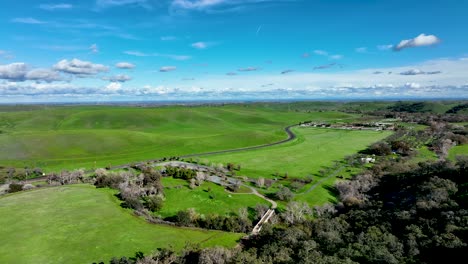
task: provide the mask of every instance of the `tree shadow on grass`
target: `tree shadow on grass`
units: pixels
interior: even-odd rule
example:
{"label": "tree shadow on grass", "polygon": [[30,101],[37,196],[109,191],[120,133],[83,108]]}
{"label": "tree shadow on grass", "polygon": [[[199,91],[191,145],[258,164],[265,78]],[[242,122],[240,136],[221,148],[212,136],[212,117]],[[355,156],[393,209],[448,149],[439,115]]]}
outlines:
{"label": "tree shadow on grass", "polygon": [[328,185],[324,185],[323,188],[328,191],[329,194],[335,198],[336,199],[334,199],[331,198],[327,200],[332,203],[335,203],[339,196],[339,192],[338,191],[333,185],[327,184]]}

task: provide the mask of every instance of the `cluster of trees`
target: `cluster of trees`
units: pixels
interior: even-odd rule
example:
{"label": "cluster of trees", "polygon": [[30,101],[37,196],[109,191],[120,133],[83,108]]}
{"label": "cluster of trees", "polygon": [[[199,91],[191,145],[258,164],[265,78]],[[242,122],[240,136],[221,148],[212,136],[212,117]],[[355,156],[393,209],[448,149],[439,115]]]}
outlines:
{"label": "cluster of trees", "polygon": [[179,211],[175,217],[170,217],[165,220],[175,223],[180,226],[192,227],[196,227],[215,230],[221,230],[231,232],[249,233],[252,228],[253,224],[253,220],[259,220],[257,219],[252,219],[248,212],[247,208],[241,208],[237,214],[225,215],[221,215],[213,214],[205,215],[197,213],[193,208],[188,209]]}
{"label": "cluster of trees", "polygon": [[0,184],[17,181],[22,181],[28,179],[35,178],[43,176],[43,172],[41,168],[30,168],[28,167],[22,168],[6,167],[0,166]]}
{"label": "cluster of trees", "polygon": [[219,230],[231,232],[248,233],[251,231],[255,223],[259,221],[264,214],[268,211],[269,207],[263,204],[258,204],[253,208],[240,208],[237,214],[233,213],[229,215],[224,215],[210,214],[206,215],[197,213],[194,208],[179,211],[176,216],[163,219],[166,221],[173,222],[180,226],[191,227],[197,227],[206,229]]}
{"label": "cluster of trees", "polygon": [[167,166],[165,169],[164,175],[168,177],[172,177],[178,179],[190,180],[191,179],[196,177],[197,176],[197,172],[194,170],[188,168],[184,168]]}
{"label": "cluster of trees", "polygon": [[395,172],[387,172],[378,174],[368,171],[361,176],[337,186],[341,202],[334,206],[329,205],[312,210],[305,204],[291,202],[277,220],[281,222],[276,225],[265,225],[259,235],[243,241],[243,247],[231,250],[217,248],[184,250],[181,255],[173,254],[166,250],[159,250],[150,256],[144,257],[136,263],[157,263],[153,261],[157,260],[161,263],[184,263],[188,260],[199,263],[425,263],[460,262],[468,248],[468,178],[468,158],[460,158],[456,164],[443,161],[424,163]]}
{"label": "cluster of trees", "polygon": [[[137,176],[132,171],[110,172],[104,169],[97,169],[95,172],[95,186],[99,188],[107,187],[119,190],[118,197],[123,201],[122,206],[126,208],[130,208],[136,210],[138,214],[144,215],[150,218],[152,217],[150,212],[155,212],[162,209],[164,201],[164,193],[163,186],[161,182],[162,175],[151,167],[140,167],[140,170]],[[151,221],[155,219],[147,219]]]}

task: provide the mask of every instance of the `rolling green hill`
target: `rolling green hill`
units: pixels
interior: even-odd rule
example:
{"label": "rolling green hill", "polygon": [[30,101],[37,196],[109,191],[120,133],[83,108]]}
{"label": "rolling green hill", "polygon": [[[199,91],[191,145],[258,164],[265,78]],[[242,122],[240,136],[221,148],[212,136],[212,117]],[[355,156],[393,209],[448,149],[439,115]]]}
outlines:
{"label": "rolling green hill", "polygon": [[0,166],[41,167],[47,171],[65,169],[102,167],[164,157],[258,145],[277,141],[287,137],[283,130],[285,126],[308,120],[330,121],[339,119],[344,120],[355,117],[353,115],[336,112],[315,112],[309,113],[284,110],[280,111],[275,107],[261,106],[229,105],[227,106],[181,107],[177,106],[153,108],[104,106],[60,106],[0,112],[0,150]]}
{"label": "rolling green hill", "polygon": [[119,207],[119,200],[114,196],[115,191],[108,189],[97,189],[89,185],[71,185],[60,187],[44,188],[0,197],[0,249],[0,263],[91,263],[95,261],[107,260],[114,256],[132,255],[137,251],[141,251],[147,254],[156,248],[173,246],[177,250],[182,249],[187,242],[198,243],[203,247],[218,245],[232,247],[242,235],[240,234],[150,224],[132,214],[130,210]]}

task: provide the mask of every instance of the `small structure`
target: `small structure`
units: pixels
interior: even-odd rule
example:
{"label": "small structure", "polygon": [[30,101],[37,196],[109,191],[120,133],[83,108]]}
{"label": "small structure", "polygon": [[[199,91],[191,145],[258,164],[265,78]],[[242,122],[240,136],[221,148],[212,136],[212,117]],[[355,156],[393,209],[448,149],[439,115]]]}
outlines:
{"label": "small structure", "polygon": [[373,163],[375,162],[375,158],[371,158],[367,157],[369,158],[361,158],[361,162],[368,164],[369,163]]}

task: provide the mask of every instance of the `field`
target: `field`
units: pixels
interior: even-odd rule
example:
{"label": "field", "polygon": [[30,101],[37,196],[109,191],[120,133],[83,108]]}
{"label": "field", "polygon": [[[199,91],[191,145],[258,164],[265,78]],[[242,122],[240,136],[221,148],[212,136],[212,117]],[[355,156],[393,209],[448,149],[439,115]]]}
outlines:
{"label": "field", "polygon": [[321,168],[332,165],[333,161],[339,161],[347,155],[353,154],[371,144],[390,135],[390,132],[384,131],[356,131],[336,129],[310,128],[296,128],[292,129],[297,136],[297,139],[291,142],[263,149],[216,155],[206,156],[202,158],[217,163],[226,163],[230,162],[241,165],[241,169],[238,175],[244,175],[254,178],[275,178],[277,173],[282,176],[287,172],[291,178],[317,174]]}
{"label": "field", "polygon": [[336,112],[298,112],[267,105],[234,105],[211,107],[186,107],[176,106],[155,108],[104,106],[69,106],[38,107],[33,110],[18,108],[9,109],[0,112],[0,166],[39,167],[47,171],[55,171],[63,169],[90,168],[102,167],[164,157],[243,147],[274,142],[286,138],[286,133],[282,130],[286,126],[308,120],[328,121],[354,119],[354,115]]}
{"label": "field", "polygon": [[461,145],[453,147],[449,150],[449,159],[455,161],[456,157],[456,156],[460,155],[464,155],[464,156],[468,155],[468,144],[463,144],[465,145]]}
{"label": "field", "polygon": [[[251,194],[231,194],[225,191],[223,187],[209,182],[205,182],[200,186],[193,190],[189,189],[187,181],[169,178],[164,178],[163,181],[164,189],[166,200],[163,209],[157,213],[163,217],[174,216],[178,211],[190,208],[195,208],[197,213],[204,214],[212,214],[225,215],[231,213],[237,213],[240,208],[253,207],[257,204],[265,204],[269,206],[270,204],[261,198]],[[180,188],[173,188],[179,185],[183,186]]]}
{"label": "field", "polygon": [[71,186],[46,188],[0,197],[0,246],[0,263],[91,263],[95,261],[107,261],[114,256],[131,256],[137,251],[148,253],[159,247],[172,247],[178,250],[184,246],[186,242],[199,243],[204,247],[213,245],[234,246],[241,235],[232,233],[213,231],[206,231],[160,225],[152,225],[132,215],[131,211],[119,207],[117,198],[114,197],[114,191],[107,189],[97,189],[88,185],[69,185]]}
{"label": "field", "polygon": [[[322,180],[329,175],[320,175],[319,171],[325,167],[333,165],[333,162],[342,160],[347,155],[351,155],[365,148],[372,143],[389,136],[392,133],[388,131],[356,131],[336,129],[312,128],[305,128],[297,127],[292,130],[297,134],[297,139],[291,142],[275,146],[262,149],[217,155],[205,156],[200,158],[216,163],[226,163],[230,162],[241,165],[241,170],[236,175],[243,175],[253,178],[279,178],[287,173],[289,178],[303,178],[311,174],[314,180],[310,186]],[[298,196],[302,200],[307,201],[312,204],[322,204],[333,198],[326,187],[332,185],[337,178],[333,177],[323,182],[316,188],[312,192]]]}

